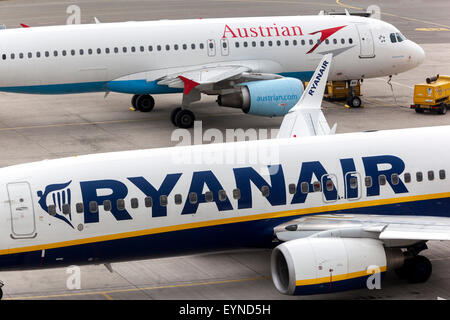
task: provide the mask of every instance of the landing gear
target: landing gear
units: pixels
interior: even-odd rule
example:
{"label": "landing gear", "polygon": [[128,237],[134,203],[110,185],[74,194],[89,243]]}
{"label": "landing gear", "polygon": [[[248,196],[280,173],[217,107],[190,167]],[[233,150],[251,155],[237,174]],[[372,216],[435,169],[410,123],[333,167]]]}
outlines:
{"label": "landing gear", "polygon": [[3,288],[4,284],[1,280],[0,282],[0,301],[2,299],[3,295],[2,286]]}
{"label": "landing gear", "polygon": [[190,128],[194,125],[195,117],[194,113],[192,111],[179,107],[175,109],[174,109],[171,114],[171,121],[176,127],[183,128]]}
{"label": "landing gear", "polygon": [[131,102],[134,109],[143,112],[148,112],[152,111],[155,105],[155,101],[151,95],[134,95],[132,98]]}
{"label": "landing gear", "polygon": [[357,96],[350,96],[347,101],[347,104],[352,108],[357,108],[361,107],[361,99]]}
{"label": "landing gear", "polygon": [[432,265],[428,258],[418,255],[411,258],[405,260],[404,265],[400,268],[395,271],[398,276],[402,279],[406,279],[411,283],[422,283],[427,281],[431,275],[432,271]]}

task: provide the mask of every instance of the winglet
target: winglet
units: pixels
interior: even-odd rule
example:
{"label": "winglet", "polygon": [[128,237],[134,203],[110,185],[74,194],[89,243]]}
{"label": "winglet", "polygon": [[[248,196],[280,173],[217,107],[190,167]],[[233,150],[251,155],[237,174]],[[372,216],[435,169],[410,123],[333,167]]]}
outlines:
{"label": "winglet", "polygon": [[29,28],[31,27],[25,24],[21,23],[20,25],[24,28]]}
{"label": "winglet", "polygon": [[321,107],[324,93],[327,82],[329,71],[331,67],[332,54],[328,54],[323,57],[318,66],[307,87],[304,91],[299,101],[285,116],[282,123],[278,134],[278,138],[284,138],[308,136],[323,135],[333,134],[336,129],[336,124],[331,130],[322,112]]}
{"label": "winglet", "polygon": [[184,85],[184,89],[183,93],[187,95],[188,94],[190,93],[192,89],[193,89],[197,86],[201,84],[182,76],[178,76],[179,79],[183,81]]}

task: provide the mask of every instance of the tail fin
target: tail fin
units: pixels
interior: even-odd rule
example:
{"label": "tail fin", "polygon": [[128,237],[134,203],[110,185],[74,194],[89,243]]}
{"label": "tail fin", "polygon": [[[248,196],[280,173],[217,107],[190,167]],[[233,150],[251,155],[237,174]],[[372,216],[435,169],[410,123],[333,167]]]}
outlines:
{"label": "tail fin", "polygon": [[323,57],[302,96],[297,104],[285,115],[278,134],[278,138],[299,137],[303,136],[322,135],[333,134],[336,129],[336,124],[331,130],[321,110],[321,106],[331,64],[332,58],[332,54],[328,54]]}

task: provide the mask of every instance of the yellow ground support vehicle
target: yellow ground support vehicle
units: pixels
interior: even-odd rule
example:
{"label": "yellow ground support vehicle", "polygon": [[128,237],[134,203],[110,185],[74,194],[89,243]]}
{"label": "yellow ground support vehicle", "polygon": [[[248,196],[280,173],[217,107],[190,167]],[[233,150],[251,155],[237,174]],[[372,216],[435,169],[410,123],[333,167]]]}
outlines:
{"label": "yellow ground support vehicle", "polygon": [[347,104],[351,107],[356,108],[361,106],[361,99],[358,97],[361,96],[361,85],[360,81],[355,80],[354,83],[347,81],[328,81],[327,83],[326,92],[324,96],[326,99],[333,100],[346,100]]}
{"label": "yellow ground support vehicle", "polygon": [[450,76],[443,76],[438,74],[437,76],[426,79],[426,83],[419,84],[415,85],[414,92],[414,96],[413,100],[414,104],[410,106],[418,113],[422,113],[426,110],[433,111],[437,111],[438,114],[445,114],[450,106]]}

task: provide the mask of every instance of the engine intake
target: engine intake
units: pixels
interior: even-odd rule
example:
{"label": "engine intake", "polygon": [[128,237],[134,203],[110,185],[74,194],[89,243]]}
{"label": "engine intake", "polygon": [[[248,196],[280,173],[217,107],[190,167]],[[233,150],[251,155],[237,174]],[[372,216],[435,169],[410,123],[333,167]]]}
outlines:
{"label": "engine intake", "polygon": [[403,265],[404,259],[401,249],[384,248],[383,243],[375,239],[347,238],[303,238],[286,242],[276,247],[273,251],[271,259],[271,268],[272,278],[275,286],[281,293],[289,295],[305,295],[335,292],[366,287],[373,278],[367,279],[378,272],[380,282],[388,269],[397,269]]}
{"label": "engine intake", "polygon": [[303,85],[300,80],[293,78],[283,78],[279,79],[257,81],[239,84],[239,91],[234,93],[219,95],[217,101],[220,106],[239,108],[245,113],[271,117],[276,116],[283,116],[299,101],[304,89]]}

